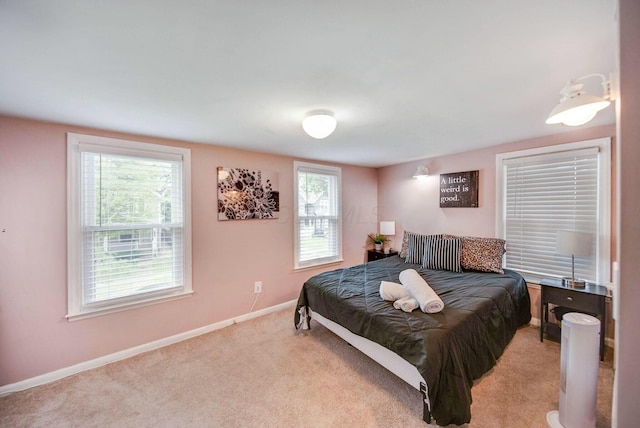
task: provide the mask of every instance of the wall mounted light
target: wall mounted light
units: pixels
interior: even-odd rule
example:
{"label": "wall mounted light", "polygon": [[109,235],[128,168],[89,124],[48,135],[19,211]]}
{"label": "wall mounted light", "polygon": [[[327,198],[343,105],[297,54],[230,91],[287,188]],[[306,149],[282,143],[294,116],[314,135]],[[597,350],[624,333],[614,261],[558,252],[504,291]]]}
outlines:
{"label": "wall mounted light", "polygon": [[429,176],[429,172],[427,167],[424,165],[419,165],[417,168],[416,172],[414,173],[413,178],[420,179],[425,179]]}
{"label": "wall mounted light", "polygon": [[305,132],[310,136],[317,139],[322,139],[328,137],[336,129],[337,123],[333,112],[329,110],[315,110],[307,113],[302,122],[302,126]]}
{"label": "wall mounted light", "polygon": [[[545,123],[548,124],[555,124],[562,123],[568,126],[578,126],[586,123],[593,119],[598,112],[611,104],[611,80],[600,74],[593,74],[576,79],[570,80],[560,93],[561,95],[560,102],[551,112]],[[602,97],[587,95],[583,88],[583,84],[578,82],[592,77],[600,77],[602,81],[603,93]]]}

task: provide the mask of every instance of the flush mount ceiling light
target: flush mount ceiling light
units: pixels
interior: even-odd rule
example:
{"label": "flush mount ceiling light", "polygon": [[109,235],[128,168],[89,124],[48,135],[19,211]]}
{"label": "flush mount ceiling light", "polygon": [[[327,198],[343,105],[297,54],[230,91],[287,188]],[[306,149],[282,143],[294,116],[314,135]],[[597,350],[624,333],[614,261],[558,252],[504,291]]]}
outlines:
{"label": "flush mount ceiling light", "polygon": [[419,165],[417,168],[416,172],[414,173],[413,178],[420,179],[424,179],[428,177],[429,176],[429,172],[427,166],[423,165]]}
{"label": "flush mount ceiling light", "polygon": [[302,123],[302,126],[305,132],[310,136],[317,139],[322,139],[328,137],[336,128],[337,122],[332,111],[326,110],[315,110],[307,113]]}
{"label": "flush mount ceiling light", "polygon": [[[548,124],[555,124],[562,123],[569,126],[578,126],[586,123],[593,119],[598,112],[611,104],[611,81],[606,79],[605,75],[597,74],[592,74],[587,76],[570,80],[560,93],[561,97],[560,102],[552,111],[545,123]],[[577,82],[596,76],[602,78],[603,93],[602,97],[588,95],[582,89],[584,85]]]}

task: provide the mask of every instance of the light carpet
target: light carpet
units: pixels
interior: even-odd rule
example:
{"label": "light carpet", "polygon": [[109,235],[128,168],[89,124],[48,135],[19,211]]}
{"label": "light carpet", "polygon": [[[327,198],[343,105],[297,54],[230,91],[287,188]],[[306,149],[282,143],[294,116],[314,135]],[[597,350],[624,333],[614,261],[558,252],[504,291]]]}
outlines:
{"label": "light carpet", "polygon": [[[422,420],[421,394],[318,324],[313,322],[312,331],[294,332],[292,308],[238,324],[170,346],[5,397],[0,399],[0,426],[7,427],[400,427],[428,427]],[[546,412],[558,408],[558,395],[560,348],[556,342],[539,342],[537,327],[521,328],[492,371],[476,382],[472,390],[473,402],[471,427],[546,427]],[[600,364],[598,391],[597,427],[610,427],[611,399],[613,373],[609,348],[606,361]]]}

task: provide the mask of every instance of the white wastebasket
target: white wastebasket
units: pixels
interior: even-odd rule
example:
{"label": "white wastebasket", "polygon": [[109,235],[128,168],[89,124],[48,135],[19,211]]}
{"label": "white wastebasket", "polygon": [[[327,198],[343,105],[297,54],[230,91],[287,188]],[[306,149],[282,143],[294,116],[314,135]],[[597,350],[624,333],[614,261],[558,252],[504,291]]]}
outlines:
{"label": "white wastebasket", "polygon": [[550,428],[595,428],[598,372],[599,363],[600,321],[596,318],[586,314],[572,312],[564,315],[562,321],[561,356],[559,400],[559,410],[547,413],[547,421]]}

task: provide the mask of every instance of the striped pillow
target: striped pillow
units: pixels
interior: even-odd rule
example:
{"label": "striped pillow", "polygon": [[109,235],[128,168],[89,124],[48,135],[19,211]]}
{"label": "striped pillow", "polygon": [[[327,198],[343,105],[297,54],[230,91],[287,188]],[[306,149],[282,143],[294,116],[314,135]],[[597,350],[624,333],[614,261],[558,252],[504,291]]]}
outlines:
{"label": "striped pillow", "polygon": [[419,265],[424,257],[426,238],[442,238],[442,234],[438,235],[421,235],[417,233],[409,232],[405,231],[402,240],[402,246],[399,256],[404,258],[405,263],[413,263]]}
{"label": "striped pillow", "polygon": [[407,246],[405,260],[406,263],[419,264],[421,263],[423,258],[426,241],[427,236],[407,232],[405,235],[407,239]]}
{"label": "striped pillow", "polygon": [[427,269],[446,270],[456,272],[462,272],[462,268],[460,262],[462,246],[462,239],[444,239],[439,237],[435,238],[427,239],[422,266]]}

